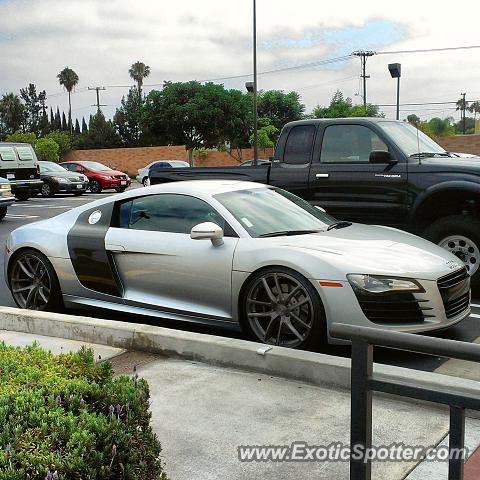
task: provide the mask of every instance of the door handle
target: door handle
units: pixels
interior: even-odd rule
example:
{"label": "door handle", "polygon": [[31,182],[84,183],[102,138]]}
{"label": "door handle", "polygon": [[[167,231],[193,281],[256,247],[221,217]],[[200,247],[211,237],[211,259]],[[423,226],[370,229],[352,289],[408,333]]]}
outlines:
{"label": "door handle", "polygon": [[329,173],[318,173],[314,176],[316,176],[316,178],[327,178],[329,177]]}

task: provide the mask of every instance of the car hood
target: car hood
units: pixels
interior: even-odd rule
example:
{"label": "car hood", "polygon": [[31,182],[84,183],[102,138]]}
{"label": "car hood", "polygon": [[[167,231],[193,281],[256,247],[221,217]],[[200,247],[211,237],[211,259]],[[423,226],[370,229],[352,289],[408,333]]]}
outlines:
{"label": "car hood", "polygon": [[462,263],[452,254],[432,243],[414,235],[387,227],[355,224],[349,227],[314,234],[275,238],[279,244],[291,248],[300,249],[329,260],[332,265],[347,273],[363,273],[387,275],[394,275],[435,280],[441,276],[461,267]]}
{"label": "car hood", "polygon": [[98,175],[105,176],[118,176],[120,175],[125,176],[127,175],[123,172],[115,170],[103,171],[96,171],[92,170],[92,172]]}
{"label": "car hood", "polygon": [[[480,157],[435,157],[422,159],[418,166],[423,171],[429,170],[430,171],[466,172],[471,173],[476,175],[480,175]],[[415,163],[411,166],[415,168]]]}
{"label": "car hood", "polygon": [[65,172],[42,172],[40,173],[41,177],[56,177],[67,178],[83,176],[84,175],[77,172],[72,172],[65,170]]}

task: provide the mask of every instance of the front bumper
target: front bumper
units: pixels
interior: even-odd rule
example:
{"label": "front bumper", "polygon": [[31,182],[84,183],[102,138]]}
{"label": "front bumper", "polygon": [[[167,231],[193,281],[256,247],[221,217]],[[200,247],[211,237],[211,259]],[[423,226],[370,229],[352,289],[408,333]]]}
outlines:
{"label": "front bumper", "polygon": [[12,193],[8,192],[10,196],[0,196],[0,208],[4,208],[9,206],[13,204],[15,201],[15,197],[11,196],[11,194]]}
{"label": "front bumper", "polygon": [[43,184],[43,181],[40,179],[34,179],[30,180],[12,180],[10,181],[12,192],[13,193],[24,191],[36,192],[36,193],[40,192]]}
{"label": "front bumper", "polygon": [[[444,302],[436,281],[422,280],[416,280],[424,287],[425,293],[416,293],[415,298],[420,301],[422,306],[428,308],[428,317],[419,322],[404,322],[400,321],[385,323],[372,322],[364,313],[354,292],[348,281],[340,282],[343,287],[320,287],[318,282],[326,280],[312,280],[313,284],[319,293],[325,309],[328,329],[333,322],[377,328],[408,333],[424,333],[444,330],[458,323],[470,315],[470,305],[453,316],[447,317]],[[328,336],[330,343],[345,343],[344,341]]]}
{"label": "front bumper", "polygon": [[99,181],[102,189],[115,188],[128,188],[131,184],[131,180],[115,179],[102,179]]}
{"label": "front bumper", "polygon": [[54,183],[53,185],[55,193],[67,193],[84,192],[88,189],[89,183],[88,181],[86,182],[80,182],[58,183]]}

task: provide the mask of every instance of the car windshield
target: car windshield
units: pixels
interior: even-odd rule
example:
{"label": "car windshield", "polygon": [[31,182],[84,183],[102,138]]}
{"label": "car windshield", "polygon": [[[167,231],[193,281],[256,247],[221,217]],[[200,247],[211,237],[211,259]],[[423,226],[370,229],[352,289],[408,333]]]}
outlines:
{"label": "car windshield", "polygon": [[108,171],[112,170],[111,168],[100,163],[91,161],[85,161],[81,163],[84,167],[90,170],[97,171]]}
{"label": "car windshield", "polygon": [[378,124],[392,139],[404,152],[408,156],[448,156],[448,153],[438,144],[424,133],[408,123],[404,123],[391,121],[381,121]]}
{"label": "car windshield", "polygon": [[55,163],[51,162],[39,162],[40,170],[42,173],[51,172],[60,172],[65,173],[67,170],[61,166]]}
{"label": "car windshield", "polygon": [[271,236],[278,234],[313,233],[311,232],[325,230],[328,226],[333,224],[337,221],[329,215],[296,196],[283,190],[275,188],[255,188],[244,190],[234,191],[215,195],[214,198],[218,201],[239,221],[252,237]]}

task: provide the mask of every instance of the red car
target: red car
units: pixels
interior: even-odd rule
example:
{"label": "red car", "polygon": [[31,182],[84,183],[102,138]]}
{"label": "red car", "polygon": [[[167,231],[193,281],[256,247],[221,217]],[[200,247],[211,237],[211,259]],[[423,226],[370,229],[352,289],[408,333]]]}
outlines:
{"label": "red car", "polygon": [[76,161],[74,162],[64,162],[60,164],[65,168],[70,171],[84,174],[89,179],[89,188],[92,193],[99,193],[104,189],[114,189],[118,192],[122,192],[131,185],[131,181],[128,175],[122,172],[113,169],[100,163],[93,161]]}

